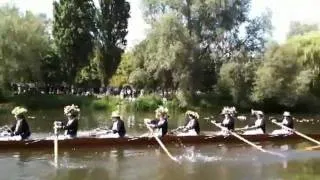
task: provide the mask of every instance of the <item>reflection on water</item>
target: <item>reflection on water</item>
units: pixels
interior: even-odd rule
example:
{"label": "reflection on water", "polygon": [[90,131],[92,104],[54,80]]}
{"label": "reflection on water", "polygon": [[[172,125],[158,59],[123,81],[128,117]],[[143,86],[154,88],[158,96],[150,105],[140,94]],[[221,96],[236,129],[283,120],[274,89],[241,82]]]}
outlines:
{"label": "reflection on water", "polygon": [[285,154],[287,158],[279,158],[256,150],[243,144],[231,145],[219,145],[189,146],[185,148],[180,148],[170,147],[169,151],[183,162],[180,165],[172,161],[156,146],[151,148],[119,149],[111,149],[67,151],[60,152],[60,167],[56,169],[51,165],[52,157],[51,151],[29,152],[31,151],[7,152],[0,152],[0,179],[38,179],[61,180],[79,180],[83,179],[87,180],[108,179],[128,179],[132,180],[145,179],[215,179],[223,180],[226,179],[260,179],[315,179],[320,177],[320,151],[302,151],[296,148],[301,146],[301,144],[287,144],[286,150],[279,147],[284,145],[269,143],[262,145],[270,150],[281,152]]}

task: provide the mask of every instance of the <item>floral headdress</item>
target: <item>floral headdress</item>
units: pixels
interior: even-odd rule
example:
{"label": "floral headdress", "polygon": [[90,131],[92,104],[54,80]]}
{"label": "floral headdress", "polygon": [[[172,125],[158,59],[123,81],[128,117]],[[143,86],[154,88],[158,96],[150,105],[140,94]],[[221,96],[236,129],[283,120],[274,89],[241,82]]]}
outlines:
{"label": "floral headdress", "polygon": [[14,108],[11,112],[13,115],[17,115],[24,114],[28,112],[26,108],[18,106]]}
{"label": "floral headdress", "polygon": [[73,114],[78,115],[80,113],[80,109],[77,105],[71,104],[73,105],[68,105],[64,107],[64,114],[67,115],[72,115]]}
{"label": "floral headdress", "polygon": [[160,106],[155,110],[156,116],[158,116],[162,114],[163,115],[164,114],[168,114],[168,108],[162,107],[164,106]]}
{"label": "floral headdress", "polygon": [[190,115],[196,118],[197,119],[199,119],[199,114],[196,112],[188,110],[186,113],[186,115]]}

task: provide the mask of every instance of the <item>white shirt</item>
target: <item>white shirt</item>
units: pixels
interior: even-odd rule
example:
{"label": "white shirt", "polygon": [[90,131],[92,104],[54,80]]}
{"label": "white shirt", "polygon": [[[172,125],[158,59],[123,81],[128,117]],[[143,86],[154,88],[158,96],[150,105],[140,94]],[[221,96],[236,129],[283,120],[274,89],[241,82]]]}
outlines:
{"label": "white shirt", "polygon": [[117,130],[118,125],[118,121],[115,121],[112,126],[112,129],[110,130]]}
{"label": "white shirt", "polygon": [[255,122],[255,126],[259,126],[262,125],[263,119],[261,118],[262,119],[257,119]]}
{"label": "white shirt", "polygon": [[229,124],[230,118],[226,118],[228,117],[224,118],[224,119],[222,123],[223,124]]}
{"label": "white shirt", "polygon": [[67,123],[67,126],[71,124],[75,119],[69,119]]}
{"label": "white shirt", "polygon": [[186,128],[192,128],[194,126],[195,122],[194,118],[193,120],[192,118],[190,121],[189,119],[188,125],[187,123]]}
{"label": "white shirt", "polygon": [[22,119],[18,119],[16,124],[14,132],[17,132],[19,128],[22,121]]}

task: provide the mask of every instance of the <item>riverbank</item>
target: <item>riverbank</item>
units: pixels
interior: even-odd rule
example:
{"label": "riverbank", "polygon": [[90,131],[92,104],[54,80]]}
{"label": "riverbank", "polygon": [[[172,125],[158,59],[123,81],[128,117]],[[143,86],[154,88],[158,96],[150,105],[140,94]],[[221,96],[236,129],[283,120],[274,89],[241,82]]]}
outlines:
{"label": "riverbank", "polygon": [[[65,95],[47,95],[40,94],[36,95],[17,95],[8,97],[2,100],[0,104],[0,112],[7,111],[11,109],[15,106],[24,106],[31,110],[38,110],[59,109],[63,109],[67,105],[71,104],[75,104],[83,108],[100,111],[112,111],[120,108],[125,110],[149,112],[153,111],[160,105],[164,105],[162,100],[160,97],[153,95],[148,95],[131,100],[127,99],[123,99],[118,96],[105,96],[100,98],[93,96],[87,96]],[[167,101],[166,104],[169,108],[178,108],[178,105],[173,101]]]}
{"label": "riverbank", "polygon": [[[36,95],[21,95],[9,96],[1,100],[0,107],[0,112],[8,112],[15,106],[24,106],[31,110],[63,109],[65,105],[74,104],[86,109],[100,111],[112,111],[120,108],[123,110],[133,112],[152,112],[160,105],[167,106],[169,109],[182,112],[188,109],[191,109],[199,111],[219,112],[223,106],[234,106],[228,98],[220,98],[217,96],[206,94],[199,95],[191,100],[187,98],[182,99],[181,97],[177,96],[170,99],[164,99],[157,95],[151,94],[132,99],[123,99],[118,96],[106,96],[102,97],[90,96],[62,95],[54,95],[38,94]],[[239,112],[249,112],[251,108],[260,109],[268,113],[279,113],[285,110],[287,110],[298,113],[317,113],[320,108],[320,103],[315,99],[299,103],[296,107],[286,107],[280,106],[270,101],[263,104],[245,104],[240,106],[236,106]]]}

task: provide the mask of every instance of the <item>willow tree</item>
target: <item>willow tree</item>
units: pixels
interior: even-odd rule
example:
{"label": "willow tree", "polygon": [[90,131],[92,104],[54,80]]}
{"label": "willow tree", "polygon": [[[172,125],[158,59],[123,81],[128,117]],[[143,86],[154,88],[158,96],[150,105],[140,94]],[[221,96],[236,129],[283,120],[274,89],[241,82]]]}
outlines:
{"label": "willow tree", "polygon": [[310,84],[314,76],[311,69],[303,65],[299,59],[299,57],[296,52],[295,45],[289,44],[284,44],[275,49],[273,49],[271,53],[267,53],[265,59],[264,63],[259,67],[256,73],[256,77],[252,98],[256,102],[263,103],[263,102],[272,100],[278,104],[283,105],[288,107],[292,107],[296,105],[299,100],[304,97],[308,96],[310,88]]}
{"label": "willow tree", "polygon": [[0,78],[1,76],[0,82],[7,84],[11,82],[38,82],[42,80],[41,75],[41,65],[43,57],[47,54],[50,48],[49,43],[49,35],[46,28],[46,20],[43,16],[35,15],[30,12],[20,13],[17,8],[4,6],[0,8]]}
{"label": "willow tree", "polygon": [[311,32],[300,36],[296,36],[289,39],[287,43],[295,47],[295,52],[301,63],[306,67],[310,68],[314,76],[314,79],[312,80],[311,89],[315,95],[320,96],[320,33],[318,32]]}

